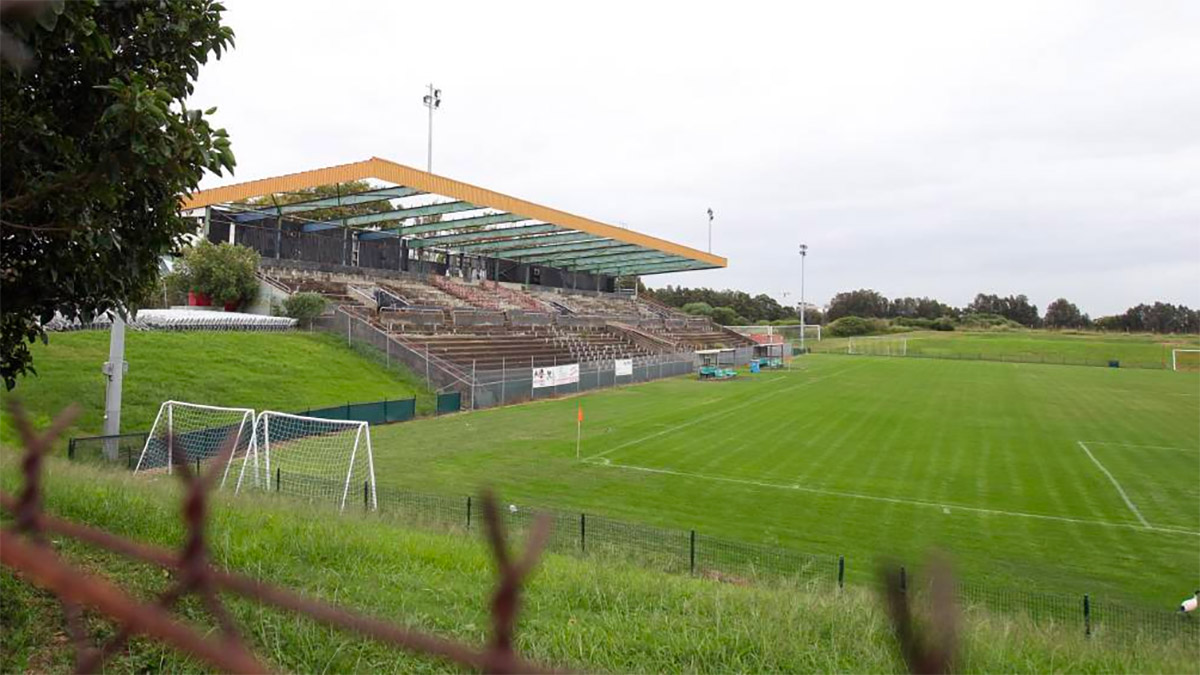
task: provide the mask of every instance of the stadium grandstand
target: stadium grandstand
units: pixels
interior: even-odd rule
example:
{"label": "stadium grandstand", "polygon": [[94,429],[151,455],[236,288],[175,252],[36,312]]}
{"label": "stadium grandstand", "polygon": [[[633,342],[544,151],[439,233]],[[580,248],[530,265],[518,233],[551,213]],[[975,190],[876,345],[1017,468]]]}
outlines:
{"label": "stadium grandstand", "polygon": [[[454,378],[520,363],[533,367],[685,353],[701,349],[753,346],[750,339],[709,321],[619,289],[617,279],[726,266],[725,258],[377,158],[359,162],[198,191],[185,198],[181,210],[195,216],[206,239],[251,247],[262,256],[260,276],[269,293],[279,297],[305,291],[318,293],[330,300],[330,317],[365,322],[405,349],[421,351]],[[336,195],[296,199],[317,186],[339,186]],[[360,189],[341,192],[340,186],[352,183]]]}

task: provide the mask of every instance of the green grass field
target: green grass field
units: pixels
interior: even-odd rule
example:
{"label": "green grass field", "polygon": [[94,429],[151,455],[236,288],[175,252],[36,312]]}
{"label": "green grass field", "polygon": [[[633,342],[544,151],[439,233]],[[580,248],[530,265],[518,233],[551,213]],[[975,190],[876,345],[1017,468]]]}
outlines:
{"label": "green grass field", "polygon": [[[788,585],[746,586],[651,572],[629,565],[548,554],[526,589],[517,637],[519,651],[535,660],[584,672],[904,672],[878,596],[866,590]],[[487,606],[494,572],[481,543],[461,536],[412,532],[387,519],[307,505],[289,499],[217,497],[206,532],[216,564],[394,622],[479,645],[488,638]],[[957,672],[1070,673],[1197,672],[1198,647],[1184,639],[1136,640],[1084,637],[1076,626],[1036,625],[969,606],[964,612]],[[146,542],[176,548],[182,541],[178,490],[165,475],[147,479],[51,461],[45,483],[45,506],[50,512]],[[447,665],[323,627],[293,615],[225,597],[246,641],[274,670],[305,673],[457,671]],[[71,672],[71,655],[59,608],[53,598],[0,569],[0,672]],[[92,573],[101,574],[146,601],[175,581],[160,569],[130,562],[63,537],[54,537],[55,551]],[[109,663],[106,672],[206,672],[208,668],[144,639],[136,638]],[[6,446],[0,461],[0,485],[8,492],[20,489],[12,448]],[[178,616],[203,628],[216,629],[198,601],[183,601]],[[87,625],[95,641],[112,635],[112,625],[89,613]]]}
{"label": "green grass field", "polygon": [[[373,433],[378,483],[418,491],[465,494],[490,484],[516,502],[586,512],[819,553],[847,555],[851,580],[866,578],[878,557],[919,561],[931,547],[948,551],[965,578],[1006,588],[1082,594],[1157,607],[1173,607],[1200,583],[1200,374],[988,362],[813,355],[797,362],[798,369],[710,383],[680,378],[563,399],[376,428]],[[580,462],[575,460],[575,408],[580,400],[585,411]]]}
{"label": "green grass field", "polygon": [[[376,361],[345,346],[344,342],[325,334],[296,332],[280,333],[232,332],[128,332],[126,358],[130,366],[124,381],[122,429],[126,431],[148,431],[162,401],[172,399],[228,406],[294,411],[355,402],[418,397],[418,412],[432,410],[432,400],[422,383],[398,371],[382,369]],[[82,414],[68,435],[93,435],[102,431],[105,380],[100,367],[107,360],[109,335],[107,331],[83,331],[51,334],[49,345],[31,345],[37,374],[21,378],[16,389],[3,397],[15,396],[25,403],[41,424],[73,401],[81,406]],[[3,413],[2,431],[11,438],[7,413]]]}
{"label": "green grass field", "polygon": [[[956,331],[952,332],[920,331],[897,334],[893,338],[906,338],[908,355],[961,359],[1018,361],[1025,362],[1104,366],[1111,360],[1118,360],[1123,367],[1170,369],[1172,348],[1200,349],[1200,338],[1193,335],[1168,336],[1144,334],[1122,334],[1067,331],[1022,330],[1018,331]],[[807,344],[816,352],[846,353],[848,338],[829,338],[818,342],[811,341]],[[854,338],[862,345],[878,338]]]}

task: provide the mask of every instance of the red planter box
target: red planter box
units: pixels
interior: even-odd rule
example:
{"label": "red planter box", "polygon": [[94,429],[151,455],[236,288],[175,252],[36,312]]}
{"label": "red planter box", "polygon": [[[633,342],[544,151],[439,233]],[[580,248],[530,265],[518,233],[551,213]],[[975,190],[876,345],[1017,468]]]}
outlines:
{"label": "red planter box", "polygon": [[205,294],[193,291],[188,291],[188,306],[194,306],[207,307],[212,305],[211,299]]}

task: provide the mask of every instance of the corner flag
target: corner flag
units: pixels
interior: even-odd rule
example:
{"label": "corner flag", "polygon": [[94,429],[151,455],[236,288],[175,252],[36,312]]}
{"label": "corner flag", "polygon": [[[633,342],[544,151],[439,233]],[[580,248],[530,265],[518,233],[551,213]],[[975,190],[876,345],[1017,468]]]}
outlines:
{"label": "corner flag", "polygon": [[577,443],[576,447],[577,453],[577,460],[581,459],[580,458],[581,428],[584,417],[581,403],[579,402],[577,412]]}

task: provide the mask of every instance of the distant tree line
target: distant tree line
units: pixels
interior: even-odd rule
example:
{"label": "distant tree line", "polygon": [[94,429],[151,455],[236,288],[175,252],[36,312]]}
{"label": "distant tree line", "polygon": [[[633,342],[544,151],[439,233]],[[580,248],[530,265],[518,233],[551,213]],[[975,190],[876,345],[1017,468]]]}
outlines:
{"label": "distant tree line", "polygon": [[[902,297],[890,299],[870,288],[836,293],[823,313],[810,307],[805,317],[807,323],[827,323],[846,317],[887,320],[900,325],[952,331],[954,324],[994,325],[1003,323],[1033,328],[1072,329],[1094,328],[1111,331],[1169,333],[1200,333],[1200,312],[1181,305],[1159,302],[1132,307],[1121,314],[1092,319],[1067,298],[1058,298],[1047,306],[1044,314],[1023,294],[1004,296],[980,293],[965,307],[958,308],[927,297]],[[666,286],[663,290],[641,287],[641,291],[666,304],[679,308],[688,313],[707,316],[724,325],[799,322],[796,307],[784,306],[765,294],[753,296],[741,291]]]}

